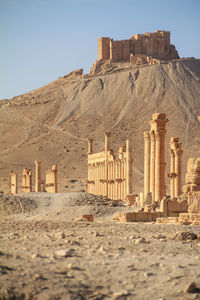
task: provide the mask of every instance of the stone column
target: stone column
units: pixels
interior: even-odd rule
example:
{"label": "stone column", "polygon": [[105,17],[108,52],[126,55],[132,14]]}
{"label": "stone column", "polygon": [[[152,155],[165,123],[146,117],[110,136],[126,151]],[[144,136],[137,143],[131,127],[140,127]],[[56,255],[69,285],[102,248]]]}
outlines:
{"label": "stone column", "polygon": [[92,138],[88,138],[88,154],[92,154],[93,152],[93,139]]}
{"label": "stone column", "polygon": [[12,171],[11,170],[10,177],[10,193],[13,194],[17,194],[18,192],[18,182],[17,173],[16,173]]}
{"label": "stone column", "polygon": [[[182,174],[180,173],[182,173],[181,166],[181,158],[183,151],[180,147],[179,149],[175,150],[175,171],[176,175],[175,180],[175,197],[177,197],[181,194],[182,188],[182,182],[181,178]],[[181,148],[181,143],[179,143],[180,145]]]}
{"label": "stone column", "polygon": [[169,177],[170,177],[171,193],[171,198],[174,199],[175,195],[175,188],[174,183],[175,175],[174,177],[175,173],[175,159],[174,150],[172,149],[169,150],[170,154],[170,172]]}
{"label": "stone column", "polygon": [[[160,136],[160,191],[158,201],[160,201],[166,196],[166,192],[165,175],[166,170],[165,153],[165,139],[166,131],[165,129],[161,129],[159,130]],[[168,121],[167,119],[166,123]]]}
{"label": "stone column", "polygon": [[126,175],[125,181],[126,179],[126,194],[131,194],[132,192],[132,164],[131,153],[129,140],[126,140],[126,173],[125,177]]}
{"label": "stone column", "polygon": [[[165,169],[166,165],[165,160],[165,142],[166,124],[168,121],[165,114],[163,113],[157,113],[153,114],[151,122],[150,120],[151,130],[151,163],[150,170],[151,174],[150,183],[150,190],[152,193],[152,202],[156,201],[161,202],[162,198],[166,196],[165,175]],[[155,146],[155,142],[156,140],[156,144]]]}
{"label": "stone column", "polygon": [[170,149],[171,157],[173,154],[173,163],[171,159],[171,175],[170,173],[171,180],[171,184],[173,187],[173,192],[171,192],[171,197],[174,198],[174,197],[177,198],[181,193],[182,188],[181,175],[181,159],[183,151],[181,148],[181,143],[179,142],[179,138],[172,137],[170,140]]}
{"label": "stone column", "polygon": [[155,134],[153,131],[151,134],[151,149],[150,166],[150,191],[152,194],[152,202],[156,201],[155,200]]}
{"label": "stone column", "polygon": [[108,197],[108,155],[109,145],[109,141],[110,133],[109,132],[105,132],[105,196]]}
{"label": "stone column", "polygon": [[35,178],[35,192],[41,192],[41,167],[42,161],[37,161],[36,159],[35,164],[36,169],[35,174],[36,177]]}
{"label": "stone column", "polygon": [[57,165],[53,165],[52,168],[52,182],[53,186],[52,190],[54,190],[51,192],[57,193]]}
{"label": "stone column", "polygon": [[150,192],[150,135],[148,131],[144,132],[144,197],[146,197],[147,193]]}
{"label": "stone column", "polygon": [[159,134],[160,133],[156,133],[156,137],[155,135],[156,141],[156,145],[155,150],[156,148],[155,155],[155,201],[159,201],[160,197],[160,191],[161,183],[160,185],[161,173],[161,138]]}

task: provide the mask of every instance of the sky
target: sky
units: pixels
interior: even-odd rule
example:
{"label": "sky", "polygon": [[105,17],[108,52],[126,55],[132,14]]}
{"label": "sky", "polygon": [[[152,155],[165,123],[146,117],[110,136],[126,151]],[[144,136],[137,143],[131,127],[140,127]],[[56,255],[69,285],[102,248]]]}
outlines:
{"label": "sky", "polygon": [[111,37],[115,40],[128,39],[136,33],[153,32],[157,30],[171,30],[171,43],[175,45],[181,57],[193,57],[200,58],[200,0],[77,0],[0,0],[0,99],[8,99],[40,87],[76,69],[83,68],[85,73],[89,73],[90,68],[97,58],[97,38],[103,36]]}

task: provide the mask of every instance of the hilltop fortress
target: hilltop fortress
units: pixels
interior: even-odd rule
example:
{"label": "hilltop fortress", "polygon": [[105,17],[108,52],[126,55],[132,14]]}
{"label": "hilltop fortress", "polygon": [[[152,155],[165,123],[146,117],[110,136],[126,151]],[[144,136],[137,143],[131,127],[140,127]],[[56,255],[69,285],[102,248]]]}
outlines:
{"label": "hilltop fortress", "polygon": [[126,67],[125,63],[129,65],[151,65],[169,62],[174,59],[180,59],[179,55],[174,45],[170,44],[170,31],[163,31],[157,30],[153,33],[135,34],[130,39],[126,40],[114,40],[109,37],[102,37],[98,38],[98,58],[93,65],[90,70],[90,74],[105,73],[113,71],[113,68],[116,68],[116,64],[124,64],[119,67],[122,68]]}
{"label": "hilltop fortress", "polygon": [[116,41],[108,37],[100,37],[98,40],[98,60],[105,59],[109,59],[114,62],[121,61],[130,61],[130,58],[132,55],[141,54],[147,55],[159,59],[173,59],[179,58],[178,52],[176,51],[175,46],[170,44],[170,31],[161,31],[157,30],[153,33],[135,34],[130,39],[126,40]]}

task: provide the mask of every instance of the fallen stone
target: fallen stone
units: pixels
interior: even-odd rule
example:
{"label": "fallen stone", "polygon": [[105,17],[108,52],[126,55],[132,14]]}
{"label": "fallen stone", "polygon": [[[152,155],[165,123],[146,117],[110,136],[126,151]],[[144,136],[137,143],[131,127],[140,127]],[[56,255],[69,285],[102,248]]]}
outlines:
{"label": "fallen stone", "polygon": [[198,239],[198,237],[195,233],[189,232],[179,232],[181,233],[177,233],[175,236],[175,239],[178,240],[193,240]]}
{"label": "fallen stone", "polygon": [[74,249],[61,249],[56,251],[55,252],[55,256],[58,257],[71,257],[74,252]]}
{"label": "fallen stone", "polygon": [[76,221],[86,221],[93,222],[93,215],[87,214],[89,215],[83,215],[77,218],[76,217]]}
{"label": "fallen stone", "polygon": [[135,240],[136,245],[137,244],[142,243],[150,243],[143,238],[139,238]]}
{"label": "fallen stone", "polygon": [[65,236],[64,232],[57,232],[59,233],[55,234],[55,237],[58,239],[64,239],[65,237]]}
{"label": "fallen stone", "polygon": [[200,289],[198,288],[194,282],[190,283],[185,289],[184,292],[187,293],[200,293]]}

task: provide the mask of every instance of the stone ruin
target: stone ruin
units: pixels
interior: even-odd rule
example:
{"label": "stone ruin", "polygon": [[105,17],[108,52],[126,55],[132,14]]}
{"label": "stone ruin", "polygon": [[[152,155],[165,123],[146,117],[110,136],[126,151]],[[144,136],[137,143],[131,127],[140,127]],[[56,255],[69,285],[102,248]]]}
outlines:
{"label": "stone ruin", "polygon": [[182,187],[181,176],[182,176],[181,171],[181,159],[183,151],[181,148],[181,143],[179,142],[179,138],[176,138],[172,137],[170,141],[170,151],[169,149],[170,155],[170,174],[168,174],[168,177],[170,177],[171,185],[171,199],[178,198],[182,191]]}
{"label": "stone ruin", "polygon": [[10,179],[9,186],[11,195],[12,194],[17,194],[18,192],[18,187],[17,174],[15,172],[11,171],[10,175]]}
{"label": "stone ruin", "polygon": [[124,40],[116,41],[108,37],[102,37],[98,38],[98,60],[111,60],[112,62],[123,61],[133,61],[135,56],[140,55],[146,56],[150,59],[153,58],[161,60],[165,60],[178,59],[179,57],[178,53],[174,46],[170,44],[170,31],[163,31],[157,30],[153,33],[135,34],[129,40]]}
{"label": "stone ruin", "polygon": [[52,169],[46,171],[46,179],[45,186],[46,192],[53,193],[57,193],[57,167],[58,166],[54,165],[53,164]]}
{"label": "stone ruin", "polygon": [[144,132],[144,145],[145,143],[144,150],[144,198],[150,192],[152,196],[152,202],[161,202],[162,198],[166,196],[165,175],[165,165],[166,167],[165,158],[165,144],[166,124],[168,121],[164,113],[156,113],[152,115],[152,119],[150,122],[151,127],[150,132]]}
{"label": "stone ruin", "polygon": [[32,171],[28,169],[24,168],[23,170],[22,179],[22,192],[32,192]]}
{"label": "stone ruin", "polygon": [[[42,165],[42,161],[37,161],[36,159],[35,164],[35,192],[42,192],[57,193],[58,188],[57,187],[57,166],[53,165],[51,170],[47,170],[46,173],[46,177],[44,181],[41,176]],[[32,192],[32,171],[29,169],[25,168],[23,169],[22,178],[22,184],[21,189],[23,193]],[[10,174],[10,187],[9,189],[11,194],[17,194],[18,192],[18,186],[17,175],[13,170]]]}
{"label": "stone ruin", "polygon": [[109,145],[109,138],[110,134],[106,132],[105,135],[105,146],[103,151],[98,153],[93,153],[93,141],[90,137],[88,140],[88,177],[86,189],[87,192],[107,197],[111,199],[125,199],[127,195],[130,195],[132,191],[132,161],[129,143],[129,140],[126,140],[126,147],[122,146],[119,146],[118,157],[115,156],[113,151]]}

